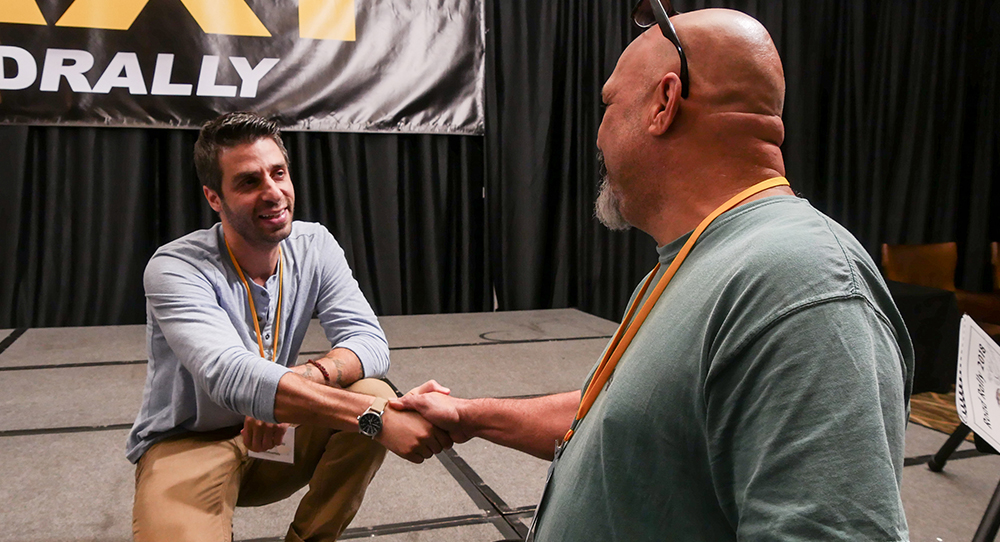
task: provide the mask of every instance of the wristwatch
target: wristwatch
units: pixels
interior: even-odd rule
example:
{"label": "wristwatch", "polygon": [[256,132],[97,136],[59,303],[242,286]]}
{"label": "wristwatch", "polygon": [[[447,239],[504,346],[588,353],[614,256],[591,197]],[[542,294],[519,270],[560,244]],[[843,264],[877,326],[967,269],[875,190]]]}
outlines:
{"label": "wristwatch", "polygon": [[388,402],[386,398],[376,397],[371,405],[364,413],[358,417],[359,432],[363,435],[367,436],[373,439],[380,433],[383,427],[382,416]]}

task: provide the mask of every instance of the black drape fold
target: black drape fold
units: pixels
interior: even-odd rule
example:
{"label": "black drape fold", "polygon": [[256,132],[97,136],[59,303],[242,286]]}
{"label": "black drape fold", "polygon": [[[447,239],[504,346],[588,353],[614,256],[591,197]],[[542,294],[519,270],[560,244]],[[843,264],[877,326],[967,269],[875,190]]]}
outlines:
{"label": "black drape fold", "polygon": [[[487,0],[486,137],[430,135],[286,133],[297,197],[297,218],[323,222],[341,242],[362,289],[381,315],[490,310],[495,292],[499,309],[574,307],[617,320],[635,284],[655,263],[654,241],[642,232],[610,233],[592,218],[597,187],[596,138],[601,118],[600,91],[622,51],[638,32],[627,19],[634,0]],[[771,32],[783,61],[787,83],[784,151],[788,177],[796,190],[857,235],[877,260],[880,243],[959,242],[958,287],[974,291],[990,289],[988,242],[999,239],[1000,158],[1000,11],[992,0],[846,2],[831,0],[676,0],[678,10],[727,6],[755,15]],[[5,167],[0,212],[0,327],[142,323],[145,316],[140,275],[156,246],[216,220],[204,200],[191,162],[195,131],[0,126],[0,163]]]}
{"label": "black drape fold", "polygon": [[[124,319],[128,296],[138,287],[141,296],[141,273],[143,262],[134,257],[135,246],[128,237],[141,223],[144,207],[140,204],[148,186],[136,176],[137,165],[148,159],[147,150],[136,137],[136,130],[107,131],[102,138],[96,129],[83,129],[70,133],[54,128],[28,130],[20,201],[4,203],[18,206],[19,225],[16,229],[16,251],[13,277],[19,287],[13,289],[11,312],[18,316],[13,325],[24,325],[19,321],[90,324]],[[130,156],[128,162],[117,159],[122,154]]]}
{"label": "black drape fold", "polygon": [[0,328],[16,326],[15,321],[11,316],[17,295],[17,290],[14,286],[22,258],[20,254],[22,238],[21,231],[23,209],[22,205],[26,174],[25,170],[28,166],[27,142],[29,129],[25,126],[0,127],[0,166],[3,170],[0,182],[3,189],[0,193],[0,248],[0,311],[7,307],[0,316]]}
{"label": "black drape fold", "polygon": [[466,136],[296,133],[285,136],[297,189],[296,215],[325,224],[340,242],[363,290],[381,314],[411,314],[489,310],[492,304],[485,259],[483,188],[484,163],[482,138]]}

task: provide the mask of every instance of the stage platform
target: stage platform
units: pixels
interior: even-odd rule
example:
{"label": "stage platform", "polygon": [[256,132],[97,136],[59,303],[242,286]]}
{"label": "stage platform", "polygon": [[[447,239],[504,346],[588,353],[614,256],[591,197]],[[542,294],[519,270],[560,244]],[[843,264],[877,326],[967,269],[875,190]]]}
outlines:
{"label": "stage platform", "polygon": [[[134,468],[124,457],[125,438],[140,404],[145,374],[145,326],[0,330],[0,503],[0,541],[130,541]],[[617,324],[571,309],[561,310],[381,317],[393,356],[389,379],[401,392],[432,378],[451,388],[456,396],[520,397],[578,389]],[[389,453],[345,539],[368,538],[379,542],[490,541],[517,537],[525,532],[545,479],[547,462],[476,439],[414,466]],[[912,541],[969,541],[1000,478],[1000,456],[980,456],[965,443],[941,475],[928,471],[925,461],[945,441],[947,435],[910,423],[907,434],[903,492]],[[234,520],[235,541],[281,541],[301,492],[287,501],[259,508],[238,508]],[[302,359],[329,349],[315,322],[303,346]]]}

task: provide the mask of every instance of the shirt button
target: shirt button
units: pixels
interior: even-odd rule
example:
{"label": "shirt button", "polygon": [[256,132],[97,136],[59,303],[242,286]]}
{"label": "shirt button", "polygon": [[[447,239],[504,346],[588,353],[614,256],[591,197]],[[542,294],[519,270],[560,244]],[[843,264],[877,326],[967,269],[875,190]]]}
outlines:
{"label": "shirt button", "polygon": [[270,334],[268,333],[266,334],[265,335],[265,339],[268,340],[270,339]]}

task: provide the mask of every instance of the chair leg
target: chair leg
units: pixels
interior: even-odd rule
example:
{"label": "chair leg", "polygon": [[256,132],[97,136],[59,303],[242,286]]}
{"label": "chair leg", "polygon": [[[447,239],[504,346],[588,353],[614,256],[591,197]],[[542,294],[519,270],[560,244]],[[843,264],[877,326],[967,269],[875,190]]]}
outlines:
{"label": "chair leg", "polygon": [[974,542],[992,542],[995,540],[997,533],[1000,528],[1000,485],[999,483],[992,497],[981,522],[972,540]]}
{"label": "chair leg", "polygon": [[962,423],[960,423],[939,450],[928,462],[928,468],[934,472],[941,472],[951,455],[971,431],[969,427]]}

